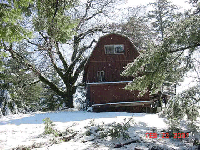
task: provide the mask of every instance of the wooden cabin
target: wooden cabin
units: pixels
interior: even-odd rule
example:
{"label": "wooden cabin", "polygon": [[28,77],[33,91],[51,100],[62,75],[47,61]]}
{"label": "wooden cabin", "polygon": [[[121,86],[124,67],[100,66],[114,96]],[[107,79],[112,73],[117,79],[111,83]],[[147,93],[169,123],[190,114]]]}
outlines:
{"label": "wooden cabin", "polygon": [[149,112],[151,103],[149,97],[148,93],[142,97],[138,98],[138,91],[133,91],[125,90],[124,88],[127,84],[133,80],[133,77],[125,77],[120,75],[124,69],[127,64],[133,62],[136,57],[139,56],[139,52],[136,49],[131,41],[127,37],[117,34],[109,34],[100,38],[95,47],[84,69],[83,81],[86,85],[87,94],[86,96],[89,106],[93,106],[93,111],[117,111],[140,112]]}

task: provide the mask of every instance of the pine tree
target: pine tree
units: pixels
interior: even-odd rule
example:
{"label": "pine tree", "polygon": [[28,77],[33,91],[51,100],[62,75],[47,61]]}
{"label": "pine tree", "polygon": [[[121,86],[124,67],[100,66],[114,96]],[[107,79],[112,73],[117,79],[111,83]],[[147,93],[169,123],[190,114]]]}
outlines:
{"label": "pine tree", "polygon": [[[190,17],[182,18],[181,20],[174,23],[170,26],[165,29],[165,36],[162,42],[158,43],[154,43],[153,41],[149,41],[146,47],[146,53],[140,53],[140,56],[136,58],[134,62],[127,65],[124,72],[121,74],[126,75],[130,75],[135,77],[134,81],[129,84],[126,88],[132,90],[140,90],[142,95],[149,90],[153,93],[160,89],[160,88],[165,81],[170,79],[172,83],[173,82],[180,81],[186,72],[190,70],[192,66],[192,54],[196,51],[198,51],[198,46],[200,45],[199,36],[200,33],[199,28],[199,16],[195,14],[191,14]],[[184,56],[184,51],[188,51],[187,57]]]}
{"label": "pine tree", "polygon": [[[199,72],[198,68],[199,62],[196,58],[195,54],[199,53],[200,39],[200,24],[199,7],[199,3],[196,2],[193,9],[188,11],[182,15],[182,17],[165,28],[164,29],[163,39],[158,43],[151,41],[147,44],[146,51],[145,53],[140,53],[139,57],[137,57],[133,63],[128,64],[125,70],[122,74],[124,75],[135,76],[134,80],[126,86],[126,89],[133,90],[139,90],[141,95],[149,91],[152,93],[154,93],[158,91],[166,81],[174,82],[174,83],[182,81],[183,78],[186,73],[191,70],[197,73],[197,77]],[[196,81],[197,81],[197,86],[191,88],[172,98],[169,104],[167,115],[169,120],[170,125],[175,129],[175,128],[179,127],[179,123],[182,118],[186,115],[189,122],[190,122],[189,126],[192,128],[191,131],[198,131],[198,127],[196,126],[195,121],[199,114],[198,112],[199,108],[198,104],[200,100],[199,99],[199,86],[200,80],[199,76]]]}
{"label": "pine tree", "polygon": [[178,11],[178,7],[177,6],[172,4],[170,1],[166,0],[156,0],[156,2],[148,4],[153,7],[153,10],[149,11],[147,17],[149,18],[147,19],[152,25],[153,29],[157,34],[158,35],[160,40],[163,40],[165,36],[165,29],[170,26],[175,22],[178,21],[181,16],[180,17],[180,13],[176,12]]}

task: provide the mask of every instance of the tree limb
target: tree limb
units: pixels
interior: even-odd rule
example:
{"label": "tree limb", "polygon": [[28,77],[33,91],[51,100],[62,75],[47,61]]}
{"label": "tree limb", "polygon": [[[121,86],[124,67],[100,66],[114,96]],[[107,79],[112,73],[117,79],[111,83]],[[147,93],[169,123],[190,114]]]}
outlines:
{"label": "tree limb", "polygon": [[65,70],[69,69],[68,68],[68,65],[65,60],[62,54],[59,49],[59,45],[57,41],[56,43],[56,50],[59,57],[62,62],[63,65]]}
{"label": "tree limb", "polygon": [[87,62],[88,59],[87,58],[83,60],[80,64],[76,70],[74,74],[73,82],[71,83],[75,84],[76,80],[78,79],[79,75],[83,70],[86,62]]}
{"label": "tree limb", "polygon": [[86,36],[92,33],[94,33],[98,31],[103,31],[104,27],[102,26],[100,27],[98,27],[90,29],[85,32],[82,33],[77,36],[77,37],[80,41],[82,39]]}
{"label": "tree limb", "polygon": [[38,81],[35,81],[31,83],[27,84],[23,84],[22,88],[23,87],[24,87],[28,85],[31,85],[36,84],[40,82],[40,80],[36,80]]}
{"label": "tree limb", "polygon": [[91,48],[94,42],[96,42],[96,41],[94,38],[93,41],[90,43],[91,44],[80,49],[78,55],[71,64],[68,69],[66,73],[67,74],[71,73],[69,72],[73,73],[72,70],[75,66],[76,64],[80,59],[80,58],[85,51],[86,49]]}
{"label": "tree limb", "polygon": [[52,20],[52,24],[53,22],[53,21],[57,13],[58,9],[58,0],[56,0],[56,7]]}
{"label": "tree limb", "polygon": [[58,68],[54,60],[52,53],[52,47],[48,48],[48,54],[50,58],[51,62],[52,63],[54,68],[61,78],[64,80],[65,77],[64,76],[60,68]]}
{"label": "tree limb", "polygon": [[59,95],[60,95],[60,96],[64,94],[64,92],[60,91],[58,87],[52,82],[50,81],[41,74],[34,66],[27,62],[25,60],[23,57],[14,51],[13,52],[12,47],[11,44],[9,48],[7,48],[5,47],[7,51],[11,54],[12,58],[19,62],[24,64],[27,68],[28,69],[32,70],[35,74],[40,80],[42,82],[46,84],[51,87],[51,89]]}
{"label": "tree limb", "polygon": [[81,18],[79,23],[76,28],[76,32],[80,27],[82,23],[83,24],[85,21],[84,20],[88,13],[88,9],[89,10],[91,6],[92,0],[88,1],[87,2],[85,5],[86,5],[85,13],[82,18]]}
{"label": "tree limb", "polygon": [[188,47],[184,47],[171,51],[168,52],[170,53],[174,53],[179,51],[183,51],[190,48],[194,48],[200,46],[200,43],[195,43],[195,44],[187,46]]}

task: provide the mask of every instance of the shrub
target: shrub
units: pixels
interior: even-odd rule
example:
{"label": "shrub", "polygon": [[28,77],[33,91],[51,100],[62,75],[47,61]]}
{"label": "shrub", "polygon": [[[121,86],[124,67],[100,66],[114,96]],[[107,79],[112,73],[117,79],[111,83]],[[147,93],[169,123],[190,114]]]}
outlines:
{"label": "shrub", "polygon": [[53,134],[54,136],[58,136],[59,135],[58,131],[57,131],[52,127],[56,125],[54,124],[53,123],[50,119],[51,118],[45,118],[44,120],[43,118],[44,125],[45,123],[44,134]]}
{"label": "shrub", "polygon": [[86,136],[90,136],[92,133],[90,129],[89,129],[85,132]]}
{"label": "shrub", "polygon": [[113,138],[114,140],[114,138],[118,138],[122,137],[124,140],[125,138],[125,140],[130,138],[128,131],[129,127],[130,129],[130,124],[126,122],[127,123],[121,123],[123,124],[114,122],[111,124],[106,124],[95,126],[94,127],[94,123],[93,121],[90,124],[90,126],[84,127],[89,129],[85,132],[86,136],[89,136],[93,134],[94,135],[99,137],[100,138],[105,138],[109,136]]}
{"label": "shrub", "polygon": [[115,121],[114,123],[112,123],[111,127],[108,131],[108,136],[111,136],[113,138],[119,138],[121,137],[126,140],[127,139],[131,138],[130,137],[127,131],[129,129],[130,125],[131,124],[123,124],[117,123],[117,125]]}

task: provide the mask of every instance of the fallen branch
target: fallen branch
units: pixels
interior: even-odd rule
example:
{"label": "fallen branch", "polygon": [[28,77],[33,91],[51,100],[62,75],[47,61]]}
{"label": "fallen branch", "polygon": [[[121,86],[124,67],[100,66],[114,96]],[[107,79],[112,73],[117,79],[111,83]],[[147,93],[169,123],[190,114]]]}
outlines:
{"label": "fallen branch", "polygon": [[75,133],[69,136],[65,136],[61,138],[64,142],[67,142],[74,138],[77,134],[78,133]]}
{"label": "fallen branch", "polygon": [[132,140],[123,144],[116,144],[114,148],[120,148],[124,146],[124,145],[128,145],[134,143],[140,143],[140,141],[138,140]]}

